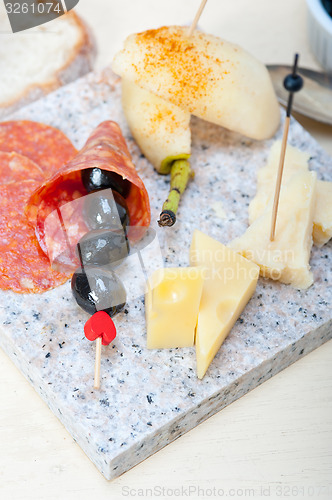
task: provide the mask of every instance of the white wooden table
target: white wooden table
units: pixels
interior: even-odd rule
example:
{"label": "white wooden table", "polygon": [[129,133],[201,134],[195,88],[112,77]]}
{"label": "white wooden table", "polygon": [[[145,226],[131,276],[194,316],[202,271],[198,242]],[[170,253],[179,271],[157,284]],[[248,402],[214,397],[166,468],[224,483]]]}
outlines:
{"label": "white wooden table", "polygon": [[[0,498],[6,500],[36,500],[40,499],[83,500],[93,497],[99,500],[140,496],[148,498],[202,498],[206,497],[332,499],[332,343],[331,341],[290,367],[161,451],[110,484],[105,480],[34,391],[4,354],[0,350]],[[301,65],[315,68],[319,67],[310,53],[306,36],[306,9],[304,0],[279,0],[275,2],[263,0],[209,0],[199,24],[205,30],[241,45],[267,63],[291,63],[295,51],[301,52]],[[123,40],[129,33],[166,24],[181,24],[190,23],[199,4],[199,0],[87,0],[81,0],[76,10],[84,16],[94,30],[99,46],[98,67],[103,67],[110,62],[115,51],[119,49]],[[301,122],[327,151],[332,154],[332,128],[301,118]],[[331,252],[331,244],[325,249]]]}

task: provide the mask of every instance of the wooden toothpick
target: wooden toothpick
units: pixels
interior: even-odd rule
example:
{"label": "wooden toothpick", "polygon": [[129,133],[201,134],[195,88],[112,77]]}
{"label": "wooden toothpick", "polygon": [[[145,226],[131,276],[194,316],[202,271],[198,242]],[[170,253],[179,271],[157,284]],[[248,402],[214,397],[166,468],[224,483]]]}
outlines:
{"label": "wooden toothpick", "polygon": [[94,385],[95,390],[100,388],[100,378],[101,358],[102,338],[103,337],[98,337],[96,340],[96,345],[95,364]]}
{"label": "wooden toothpick", "polygon": [[297,69],[299,54],[295,54],[293,69],[292,73],[286,76],[284,80],[284,86],[289,93],[289,96],[287,108],[282,141],[280,158],[277,176],[272,214],[271,230],[270,235],[270,241],[273,241],[275,238],[276,224],[279,201],[284,165],[290,121],[290,119],[293,101],[293,93],[299,91],[303,86],[303,78],[297,73]]}
{"label": "wooden toothpick", "polygon": [[191,37],[196,27],[202,13],[204,9],[207,2],[207,0],[202,0],[202,1],[198,10],[191,26],[188,33],[188,37]]}
{"label": "wooden toothpick", "polygon": [[101,358],[102,349],[102,345],[107,346],[116,338],[116,328],[112,319],[106,311],[96,311],[84,325],[84,329],[85,337],[91,342],[95,341],[95,362],[94,385],[94,389],[100,389]]}
{"label": "wooden toothpick", "polygon": [[[100,387],[100,383],[101,361],[102,338],[102,337],[101,336],[96,338],[96,342],[95,363],[94,384],[94,389],[99,389]],[[78,254],[81,266],[82,272],[85,273],[84,265],[82,255],[80,243],[78,241],[77,246]],[[87,336],[86,329],[88,323],[89,323],[88,321],[84,328],[85,332],[86,337]],[[88,339],[91,340],[93,339]]]}
{"label": "wooden toothpick", "polygon": [[286,116],[284,127],[279,164],[276,183],[274,200],[272,212],[272,220],[271,225],[270,240],[273,241],[275,237],[275,232],[277,215],[279,202],[281,185],[284,165],[285,156],[287,144],[288,133],[289,131],[290,117]]}

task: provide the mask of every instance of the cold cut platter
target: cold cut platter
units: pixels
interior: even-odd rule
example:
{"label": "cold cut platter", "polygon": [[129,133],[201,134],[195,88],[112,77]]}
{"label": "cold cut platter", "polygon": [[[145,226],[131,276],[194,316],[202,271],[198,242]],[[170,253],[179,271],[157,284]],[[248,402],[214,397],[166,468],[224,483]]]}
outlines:
{"label": "cold cut platter", "polygon": [[[183,270],[193,266],[193,235],[196,229],[196,248],[201,244],[200,234],[242,252],[242,261],[247,241],[239,239],[248,226],[248,205],[256,194],[257,172],[265,166],[273,143],[281,137],[281,125],[270,139],[255,140],[195,117],[190,122],[192,140],[190,168],[195,174],[176,201],[176,224],[162,224],[161,206],[169,216],[175,205],[169,195],[169,179],[159,174],[143,154],[132,134],[137,129],[122,106],[120,78],[108,69],[90,75],[49,95],[9,117],[6,125],[0,125],[1,165],[13,165],[12,173],[2,174],[0,213],[2,240],[0,307],[1,345],[106,478],[116,477],[321,344],[331,338],[331,290],[328,286],[332,273],[330,243],[311,248],[310,270],[296,271],[289,278],[289,268],[279,268],[281,280],[270,279],[269,274],[256,280],[263,266],[258,257],[252,264],[254,285],[231,331],[208,362],[195,354],[193,343],[159,345],[151,325],[147,345],[147,322],[153,325],[155,295],[144,297],[146,276],[152,266]],[[62,235],[63,225],[54,226],[50,215],[58,210],[52,203],[60,199],[60,209],[70,202],[80,214],[82,197],[76,194],[82,187],[82,170],[98,167],[126,180],[131,186],[121,183],[117,206],[123,206],[122,227],[127,214],[131,221],[127,240],[121,240],[114,251],[121,253],[120,264],[114,271],[126,288],[126,298],[112,316],[117,331],[116,338],[102,339],[100,389],[93,388],[95,350],[84,334],[84,328],[94,311],[83,301],[79,285],[72,277],[76,267],[87,265],[75,248],[80,240],[84,259],[90,258],[91,239],[85,239],[84,220],[75,218],[75,228]],[[331,160],[297,122],[292,121],[288,143],[301,152],[310,151],[309,167],[315,174],[300,173],[309,181],[331,181]],[[234,295],[218,302],[216,321],[225,322],[224,312],[239,290],[228,285]],[[177,321],[171,301],[164,311],[163,324],[170,325]],[[141,227],[149,229],[147,237],[153,252],[146,253],[147,244],[140,244],[146,236],[139,233]],[[73,214],[61,209],[60,223]],[[110,146],[104,136],[113,133],[116,138]],[[16,249],[9,248],[14,226]],[[39,149],[32,137],[36,133],[42,138]],[[88,220],[97,220],[93,209],[88,212]],[[92,177],[85,177],[85,188],[88,192]],[[188,152],[184,150],[184,156],[174,161],[187,162]],[[106,201],[96,198],[93,207]],[[199,301],[192,285],[190,293]],[[163,295],[162,307],[169,299]],[[107,168],[109,156],[113,167]]]}

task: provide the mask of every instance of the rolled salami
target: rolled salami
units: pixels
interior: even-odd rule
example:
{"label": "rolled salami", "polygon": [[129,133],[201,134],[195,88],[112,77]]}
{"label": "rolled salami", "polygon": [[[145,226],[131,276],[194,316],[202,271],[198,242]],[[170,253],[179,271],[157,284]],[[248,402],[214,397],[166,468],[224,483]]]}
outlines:
{"label": "rolled salami", "polygon": [[30,221],[35,225],[37,238],[42,249],[48,256],[52,264],[59,270],[72,269],[78,265],[75,248],[80,238],[89,231],[84,219],[83,210],[84,197],[88,194],[83,185],[81,178],[81,174],[84,169],[96,168],[117,174],[120,182],[130,183],[130,188],[127,192],[126,198],[130,219],[130,227],[128,235],[130,239],[137,240],[150,223],[150,207],[147,191],[134,166],[124,138],[118,125],[112,121],[105,121],[98,126],[90,136],[82,150],[70,161],[39,187],[31,196],[26,207],[26,213]]}

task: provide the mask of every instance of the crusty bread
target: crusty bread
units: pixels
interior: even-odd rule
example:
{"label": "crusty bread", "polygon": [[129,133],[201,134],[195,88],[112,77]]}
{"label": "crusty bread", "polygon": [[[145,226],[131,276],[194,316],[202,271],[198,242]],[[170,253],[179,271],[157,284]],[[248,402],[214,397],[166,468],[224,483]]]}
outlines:
{"label": "crusty bread", "polygon": [[91,71],[95,53],[95,45],[93,37],[84,22],[72,11],[51,22],[29,30],[11,34],[2,29],[7,26],[5,17],[0,18],[0,30],[1,34],[0,53],[0,119],[30,102],[38,99],[62,85],[66,84]]}

